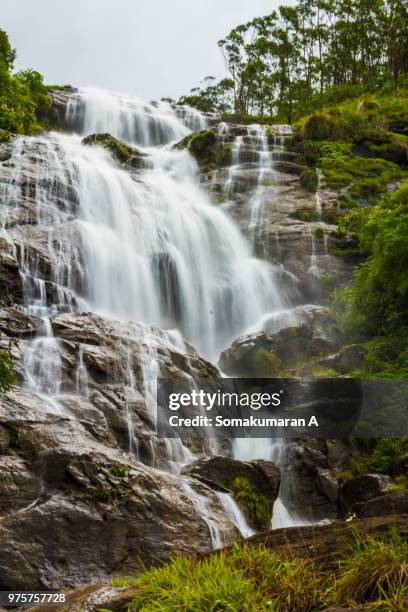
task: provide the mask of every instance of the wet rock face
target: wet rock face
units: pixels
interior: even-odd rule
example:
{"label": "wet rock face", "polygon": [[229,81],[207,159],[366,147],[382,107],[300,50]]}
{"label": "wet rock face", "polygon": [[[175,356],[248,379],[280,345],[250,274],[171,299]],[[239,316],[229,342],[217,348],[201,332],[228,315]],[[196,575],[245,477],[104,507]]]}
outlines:
{"label": "wet rock face", "polygon": [[347,481],[342,485],[341,492],[341,501],[346,511],[353,513],[357,504],[361,504],[386,493],[386,488],[393,482],[389,476],[378,474],[363,474],[365,475],[358,476]]}
{"label": "wet rock face", "polygon": [[[0,406],[0,534],[2,545],[0,549],[0,584],[1,588],[55,588],[105,580],[114,572],[127,573],[137,570],[139,556],[149,563],[153,557],[165,558],[172,554],[190,554],[210,550],[212,545],[208,525],[196,511],[192,499],[194,492],[205,497],[210,512],[227,540],[237,533],[223,512],[215,495],[206,485],[198,481],[161,472],[137,462],[118,444],[122,406],[113,384],[102,401],[99,388],[94,402],[92,392],[90,399],[75,399],[68,395],[58,403],[38,396],[27,390],[17,389],[1,397]],[[193,494],[186,493],[186,482]],[[146,410],[140,396],[140,408]]]}
{"label": "wet rock face", "polygon": [[215,456],[198,460],[182,469],[182,473],[198,479],[212,487],[224,489],[228,490],[236,477],[242,477],[248,480],[253,486],[257,493],[273,501],[277,498],[279,492],[280,478],[280,473],[278,467],[270,461],[258,460],[244,462],[229,457]]}
{"label": "wet rock face", "polygon": [[77,94],[78,90],[70,85],[68,85],[58,89],[52,89],[48,92],[53,104],[47,111],[43,112],[39,118],[42,122],[47,123],[50,129],[61,129],[64,127],[68,103],[71,98]]}
{"label": "wet rock face", "polygon": [[319,521],[323,519],[334,519],[338,517],[340,504],[340,487],[334,475],[333,463],[330,458],[326,444],[330,441],[318,440],[306,440],[301,443],[290,442],[286,450],[284,486],[281,495],[288,509],[296,510],[301,509],[302,516],[312,521]]}
{"label": "wet rock face", "polygon": [[386,516],[404,514],[408,514],[408,492],[389,492],[367,500],[367,501],[357,503],[353,506],[353,510],[357,517],[362,518],[366,518],[378,516]]}
{"label": "wet rock face", "polygon": [[[148,563],[154,558],[165,558],[172,554],[193,554],[210,550],[213,544],[208,525],[194,507],[194,495],[201,495],[227,543],[238,532],[226,516],[215,493],[202,482],[154,469],[158,467],[169,469],[168,458],[180,461],[188,451],[175,442],[170,449],[165,440],[155,442],[153,417],[145,395],[142,368],[154,357],[164,376],[179,377],[217,375],[217,370],[199,356],[192,347],[162,331],[137,324],[116,322],[96,314],[58,314],[50,320],[55,333],[59,335],[57,369],[51,371],[61,379],[58,401],[36,394],[31,389],[18,388],[0,397],[0,587],[5,588],[56,588],[106,580],[114,572],[127,573],[137,570],[139,556]],[[0,349],[9,346],[20,381],[27,378],[27,368],[34,377],[41,360],[41,343],[32,342],[42,322],[38,317],[25,315],[19,308],[0,308]],[[133,369],[134,383],[129,380],[128,367]],[[135,453],[146,463],[149,467],[135,460]]]}
{"label": "wet rock face", "polygon": [[220,123],[217,130],[213,129],[214,139],[212,150],[217,152],[212,161],[216,168],[201,163],[203,180],[218,202],[222,203],[237,221],[254,246],[257,255],[284,267],[287,274],[287,283],[296,282],[291,298],[301,301],[324,297],[327,290],[325,282],[328,275],[337,285],[343,285],[351,278],[353,261],[331,254],[334,249],[340,250],[346,246],[336,232],[338,214],[336,206],[338,194],[325,187],[324,178],[319,184],[315,175],[313,188],[304,183],[305,168],[299,164],[295,154],[285,148],[286,126],[272,126],[268,127],[235,125]]}
{"label": "wet rock face", "polygon": [[263,321],[263,331],[238,338],[230,347],[221,353],[219,364],[222,371],[230,375],[255,377],[282,376],[295,373],[302,369],[299,365],[308,361],[312,363],[337,349],[339,337],[332,318],[327,308],[316,306],[305,306],[271,316]]}

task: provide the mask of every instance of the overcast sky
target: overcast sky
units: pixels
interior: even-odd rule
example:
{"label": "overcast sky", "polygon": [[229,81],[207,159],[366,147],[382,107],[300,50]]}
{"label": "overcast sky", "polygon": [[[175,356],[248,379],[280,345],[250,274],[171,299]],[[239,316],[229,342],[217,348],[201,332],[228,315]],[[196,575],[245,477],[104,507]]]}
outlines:
{"label": "overcast sky", "polygon": [[31,67],[43,73],[48,84],[92,85],[139,95],[148,99],[157,99],[163,96],[177,97],[187,92],[206,75],[224,76],[224,67],[217,41],[228,33],[232,27],[258,16],[266,15],[283,2],[276,0],[0,0],[1,8],[0,27],[8,32],[12,43],[17,50],[16,69]]}

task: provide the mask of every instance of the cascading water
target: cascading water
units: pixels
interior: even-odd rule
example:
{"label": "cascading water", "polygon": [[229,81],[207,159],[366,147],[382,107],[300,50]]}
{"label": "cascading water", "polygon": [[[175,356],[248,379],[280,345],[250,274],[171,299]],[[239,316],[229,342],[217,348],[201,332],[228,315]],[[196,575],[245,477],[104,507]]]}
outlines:
{"label": "cascading water", "polygon": [[[118,320],[132,320],[166,329],[176,328],[207,358],[216,360],[220,351],[270,313],[285,308],[286,302],[275,279],[273,266],[254,257],[235,223],[221,210],[212,204],[206,191],[201,187],[196,164],[187,152],[172,148],[171,143],[184,137],[190,130],[204,127],[205,121],[199,113],[188,108],[176,109],[167,104],[147,104],[137,99],[87,88],[73,98],[68,107],[67,122],[70,129],[83,135],[96,132],[106,132],[144,148],[150,160],[141,171],[132,174],[120,168],[106,149],[84,145],[78,133],[18,139],[13,154],[16,172],[24,171],[27,160],[36,162],[37,231],[44,233],[52,279],[45,288],[35,253],[25,252],[23,239],[17,235],[21,273],[23,277],[27,312],[43,318],[43,329],[27,350],[25,360],[27,385],[31,390],[44,396],[57,407],[61,381],[61,359],[58,339],[53,336],[50,317],[57,312],[89,311],[104,314]],[[144,397],[148,411],[154,403],[153,386],[159,372],[155,356],[155,340],[149,331],[143,338],[147,350],[142,368],[144,379]],[[130,399],[127,403],[129,450],[138,459],[138,445],[132,425],[132,395],[136,390],[130,360],[125,385]],[[77,396],[88,397],[88,378],[80,347],[77,364]],[[234,502],[223,498],[220,502],[243,534],[250,533]],[[169,462],[181,464],[192,459],[185,448],[169,444]],[[10,183],[7,194],[7,207],[12,208],[19,198],[14,183]],[[271,160],[263,137],[251,135],[262,140],[260,160],[265,167]],[[188,491],[198,510],[203,511],[203,502]],[[238,139],[234,153],[238,164],[242,142]],[[210,531],[218,546],[218,537],[211,522]],[[162,332],[170,343],[174,341],[169,332]],[[262,167],[258,184],[264,183]]]}

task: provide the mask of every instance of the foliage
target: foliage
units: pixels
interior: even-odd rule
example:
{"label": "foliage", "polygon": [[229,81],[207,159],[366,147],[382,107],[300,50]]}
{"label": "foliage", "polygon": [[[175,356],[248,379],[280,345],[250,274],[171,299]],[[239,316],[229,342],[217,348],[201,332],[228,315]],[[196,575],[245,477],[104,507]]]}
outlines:
{"label": "foliage", "polygon": [[283,560],[263,546],[256,546],[234,544],[229,552],[223,551],[198,560],[179,558],[173,559],[170,564],[146,571],[130,582],[138,593],[127,609],[133,612],[177,612],[182,609],[198,612],[205,610],[217,610],[251,612],[262,610],[273,610],[281,612],[307,612],[313,603],[320,601],[321,577],[315,575],[313,565],[309,560],[299,559]]}
{"label": "foliage", "polygon": [[408,449],[408,438],[385,438],[380,440],[379,440],[368,460],[368,466],[370,470],[381,473],[389,473]]}
{"label": "foliage", "polygon": [[216,111],[222,113],[229,113],[232,109],[229,93],[233,86],[233,82],[229,79],[223,79],[216,84],[214,76],[207,76],[199,86],[191,89],[190,93],[182,97],[178,100],[178,104],[192,106],[203,112],[212,112]]}
{"label": "foliage", "polygon": [[40,128],[36,115],[48,109],[51,103],[41,74],[31,69],[12,74],[12,69],[16,54],[14,49],[12,49],[7,35],[4,31],[0,29],[0,128],[15,133],[31,134]]}
{"label": "foliage", "polygon": [[241,509],[250,524],[256,530],[267,529],[270,525],[272,517],[272,501],[257,493],[254,487],[250,481],[243,477],[238,476],[231,482],[230,488],[238,505]]}
{"label": "foliage", "polygon": [[[358,236],[361,250],[370,253],[369,258],[357,269],[352,286],[342,293],[339,298],[345,310],[342,320],[344,331],[361,338],[383,337],[382,341],[377,338],[377,349],[379,341],[385,348],[389,343],[390,337],[408,338],[408,278],[406,272],[408,268],[408,243],[406,239],[408,228],[408,182],[404,184],[392,194],[384,195],[380,203],[361,213],[355,211],[351,216],[354,230]],[[401,366],[408,365],[408,352],[404,343],[399,348],[402,359]],[[392,342],[393,348],[398,349],[398,342]]]}
{"label": "foliage", "polygon": [[318,182],[317,175],[315,169],[305,167],[301,173],[299,178],[301,186],[308,191],[315,192],[317,188]]}
{"label": "foliage", "polygon": [[[402,87],[407,79],[408,67],[408,45],[405,34],[408,26],[408,8],[406,3],[395,0],[385,0],[346,2],[339,0],[318,1],[314,0],[298,0],[295,6],[282,6],[270,14],[239,25],[218,43],[225,61],[229,77],[217,83],[213,77],[207,77],[201,86],[192,90],[189,96],[182,97],[181,101],[207,111],[233,107],[235,114],[277,115],[290,122],[297,117],[358,96],[365,92],[375,91],[380,87],[386,89]],[[330,117],[323,113],[312,118],[309,127],[322,140],[330,130]],[[376,110],[376,105],[368,96],[359,110],[371,112]],[[355,120],[360,120],[356,113]]]}
{"label": "foliage", "polygon": [[389,474],[390,473],[398,473],[398,466],[399,462],[403,456],[408,450],[408,438],[404,437],[400,438],[383,438],[375,441],[374,448],[365,456],[357,458],[353,458],[350,463],[350,471],[353,476],[364,474],[369,472]]}
{"label": "foliage", "polygon": [[14,372],[14,364],[11,358],[7,349],[3,349],[0,353],[0,393],[9,391],[16,383],[16,376]]}
{"label": "foliage", "polygon": [[408,577],[408,542],[402,540],[399,534],[393,529],[389,540],[385,541],[369,535],[364,537],[356,531],[355,541],[344,559],[339,562],[340,569],[335,589],[336,591],[334,599],[336,604],[340,605],[346,603],[361,603],[378,599],[385,593],[395,590],[400,584],[406,584]]}
{"label": "foliage", "polygon": [[352,544],[342,553],[338,563],[328,568],[318,564],[311,555],[308,559],[294,557],[283,559],[275,552],[262,545],[234,543],[231,548],[197,559],[178,557],[161,566],[144,570],[134,578],[113,580],[113,586],[131,586],[136,594],[128,607],[129,612],[175,612],[183,609],[191,611],[214,610],[253,612],[268,610],[279,612],[308,612],[325,608],[331,605],[347,606],[361,604],[368,605],[368,609],[404,610],[403,601],[408,592],[403,587],[407,580],[408,564],[408,544],[397,532],[393,527],[389,535],[381,538],[355,532]]}

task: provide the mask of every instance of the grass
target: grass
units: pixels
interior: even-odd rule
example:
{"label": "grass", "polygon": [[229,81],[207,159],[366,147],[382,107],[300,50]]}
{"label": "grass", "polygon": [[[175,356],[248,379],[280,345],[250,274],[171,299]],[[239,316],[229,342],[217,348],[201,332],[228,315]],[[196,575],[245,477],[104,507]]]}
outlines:
{"label": "grass", "polygon": [[392,528],[391,536],[387,541],[371,536],[362,536],[356,531],[355,541],[345,558],[339,562],[339,571],[335,587],[334,602],[339,605],[348,604],[360,604],[370,601],[378,600],[385,595],[394,596],[402,584],[406,584],[408,580],[408,542],[402,540],[396,530]]}
{"label": "grass", "polygon": [[146,569],[133,578],[113,580],[113,586],[132,586],[136,594],[128,608],[128,612],[178,612],[183,609],[192,612],[213,612],[217,611],[244,612],[272,611],[277,612],[309,612],[332,606],[367,606],[368,610],[382,610],[392,612],[399,612],[406,609],[408,570],[408,543],[402,539],[395,528],[391,528],[390,533],[381,538],[355,531],[353,541],[344,551],[337,562],[329,566],[320,565],[314,560],[312,551],[308,558],[295,557],[283,559],[275,552],[262,545],[253,546],[248,543],[235,543],[231,548],[197,559],[178,557],[157,567]]}
{"label": "grass", "polygon": [[322,589],[321,576],[315,573],[313,563],[309,560],[300,559],[282,560],[263,546],[253,547],[249,545],[234,544],[230,551],[211,555],[197,561],[185,558],[176,558],[169,564],[143,572],[132,583],[139,592],[127,609],[133,612],[178,612],[183,609],[192,612],[218,611],[245,612],[253,612],[263,610],[294,612],[308,612],[314,602],[320,602]]}

